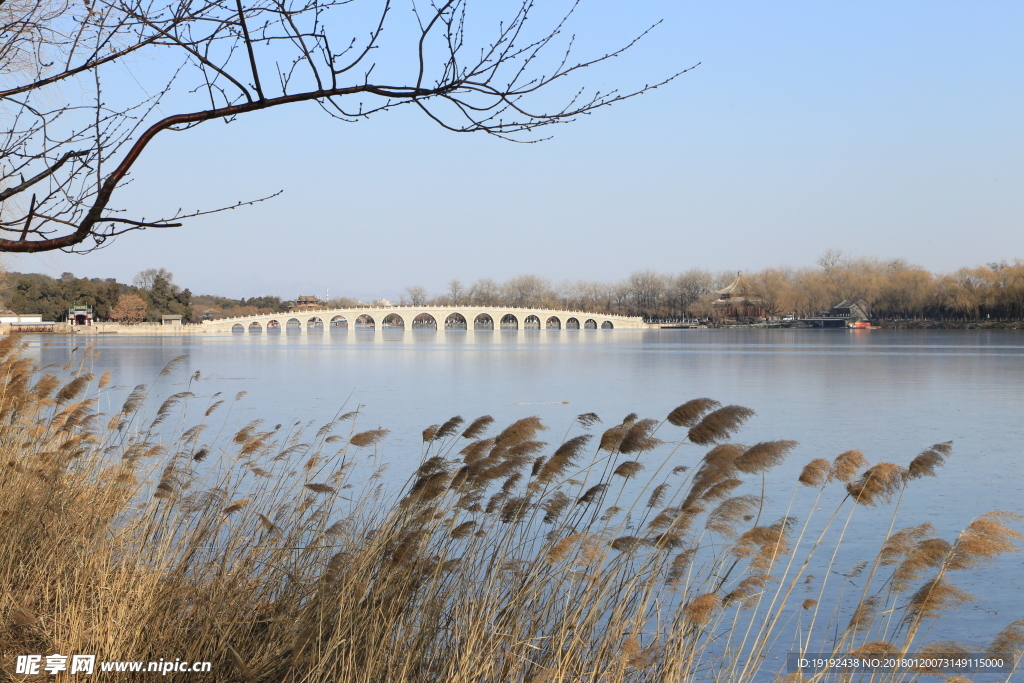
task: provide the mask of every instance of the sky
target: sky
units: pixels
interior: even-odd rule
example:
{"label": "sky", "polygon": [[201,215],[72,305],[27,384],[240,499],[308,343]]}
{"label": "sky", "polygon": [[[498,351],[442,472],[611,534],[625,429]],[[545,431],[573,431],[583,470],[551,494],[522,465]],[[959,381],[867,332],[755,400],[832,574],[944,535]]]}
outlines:
{"label": "sky", "polygon": [[[697,267],[716,271],[811,265],[828,248],[856,256],[902,258],[938,273],[1024,255],[1024,2],[624,2],[585,0],[570,24],[581,59],[618,47],[656,21],[662,23],[624,56],[581,72],[575,84],[603,90],[636,88],[700,63],[665,87],[549,130],[552,139],[536,144],[515,144],[479,134],[455,134],[408,107],[357,123],[338,122],[310,104],[286,107],[159,137],[147,150],[118,200],[137,215],[227,205],[280,192],[280,196],[257,205],[193,220],[181,228],[131,233],[91,255],[52,254],[5,256],[9,270],[130,280],[140,269],[166,268],[191,292],[236,297],[317,295],[397,298],[408,285],[441,294],[450,280],[505,279],[528,272],[550,280],[619,280],[640,269],[674,273]],[[136,82],[153,65],[139,64]],[[388,64],[397,75],[404,64]]]}

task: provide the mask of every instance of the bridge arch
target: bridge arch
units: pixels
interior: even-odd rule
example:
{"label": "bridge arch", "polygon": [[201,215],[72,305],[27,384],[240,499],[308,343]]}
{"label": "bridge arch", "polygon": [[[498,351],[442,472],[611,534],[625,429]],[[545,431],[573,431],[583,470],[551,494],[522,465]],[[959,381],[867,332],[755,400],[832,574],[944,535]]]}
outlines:
{"label": "bridge arch", "polygon": [[460,313],[456,312],[452,312],[445,318],[445,329],[468,329],[468,324],[467,319]]}
{"label": "bridge arch", "polygon": [[551,316],[546,319],[545,325],[545,329],[561,329],[562,325],[561,320],[556,316]]}
{"label": "bridge arch", "polygon": [[360,314],[355,321],[355,328],[371,329],[375,329],[375,321],[369,314]]}
{"label": "bridge arch", "polygon": [[593,319],[587,319],[584,324],[584,329],[597,329],[598,326],[596,321]]}
{"label": "bridge arch", "polygon": [[232,333],[245,333],[245,327],[239,323],[235,323],[231,328]]}
{"label": "bridge arch", "polygon": [[269,333],[281,333],[283,330],[282,326],[277,319],[269,319],[266,324],[266,331]]}
{"label": "bridge arch", "polygon": [[500,320],[500,327],[503,329],[519,329],[519,320],[515,315],[508,313],[503,316]]}
{"label": "bridge arch", "polygon": [[248,332],[253,333],[262,333],[262,326],[259,321],[252,321],[248,326]]}
{"label": "bridge arch", "polygon": [[539,317],[534,314],[530,314],[524,318],[523,323],[523,329],[541,329],[541,322]]}
{"label": "bridge arch", "polygon": [[417,329],[437,329],[438,325],[435,317],[428,313],[424,312],[419,314],[412,319],[412,328]]}
{"label": "bridge arch", "polygon": [[307,326],[307,331],[323,331],[324,327],[324,323],[322,318],[318,316],[311,316],[307,321],[306,328]]}
{"label": "bridge arch", "polygon": [[302,322],[297,318],[292,317],[287,320],[285,328],[287,332],[301,332],[302,328]]}
{"label": "bridge arch", "polygon": [[609,320],[605,320],[601,325],[602,330],[603,329],[613,329],[614,327],[613,323]]}
{"label": "bridge arch", "polygon": [[382,327],[391,328],[405,328],[405,322],[403,318],[396,313],[388,313],[382,320]]}
{"label": "bridge arch", "polygon": [[566,320],[565,329],[575,329],[577,330],[581,328],[579,320],[575,317],[571,317]]}
{"label": "bridge arch", "polygon": [[493,317],[487,313],[479,313],[474,320],[474,329],[495,329],[495,323]]}
{"label": "bridge arch", "polygon": [[348,326],[348,321],[346,317],[342,315],[335,315],[330,319],[329,324],[330,329],[334,330],[338,330],[343,329],[347,330]]}

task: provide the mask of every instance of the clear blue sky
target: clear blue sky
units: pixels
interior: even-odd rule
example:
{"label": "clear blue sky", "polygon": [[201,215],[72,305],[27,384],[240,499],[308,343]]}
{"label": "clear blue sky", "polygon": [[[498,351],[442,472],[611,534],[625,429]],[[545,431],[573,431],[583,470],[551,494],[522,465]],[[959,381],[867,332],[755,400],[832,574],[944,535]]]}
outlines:
{"label": "clear blue sky", "polygon": [[812,264],[824,250],[837,247],[853,255],[902,257],[938,272],[1024,255],[1024,2],[621,2],[585,1],[573,29],[581,36],[581,55],[616,46],[659,17],[665,22],[628,56],[583,74],[581,82],[592,87],[636,86],[701,61],[701,66],[663,89],[552,130],[553,141],[522,146],[478,135],[458,135],[440,129],[410,108],[354,125],[331,120],[313,106],[286,108],[165,137],[149,150],[121,202],[150,217],[162,209],[206,207],[284,190],[283,196],[264,204],[193,221],[183,228],[132,234],[88,256],[49,255],[6,257],[11,270],[130,280],[141,268],[164,267],[193,292],[234,296],[319,294],[392,297],[411,284],[439,293],[448,281],[533,273],[549,279],[616,280],[639,268],[675,273],[692,267],[754,271],[767,266]]}

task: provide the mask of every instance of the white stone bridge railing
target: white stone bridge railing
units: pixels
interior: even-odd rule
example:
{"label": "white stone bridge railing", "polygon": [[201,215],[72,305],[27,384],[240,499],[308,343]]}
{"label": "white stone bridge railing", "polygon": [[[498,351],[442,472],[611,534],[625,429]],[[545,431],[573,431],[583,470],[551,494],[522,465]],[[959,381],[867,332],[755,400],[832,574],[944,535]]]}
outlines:
{"label": "white stone bridge railing", "polygon": [[247,331],[284,330],[297,331],[333,329],[379,329],[383,328],[452,329],[635,329],[649,327],[642,318],[555,309],[477,306],[365,306],[339,309],[297,309],[290,312],[237,317],[203,321],[201,328],[212,331]]}

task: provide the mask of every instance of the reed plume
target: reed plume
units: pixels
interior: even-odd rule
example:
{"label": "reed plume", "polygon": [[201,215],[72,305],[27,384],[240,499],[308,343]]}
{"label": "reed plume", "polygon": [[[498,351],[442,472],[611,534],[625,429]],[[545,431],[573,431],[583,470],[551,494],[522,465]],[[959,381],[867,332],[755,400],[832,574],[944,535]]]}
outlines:
{"label": "reed plume", "polygon": [[464,419],[460,416],[454,416],[440,426],[434,437],[436,439],[443,439],[455,433],[460,426],[464,423]]}
{"label": "reed plume", "polygon": [[631,427],[624,423],[608,429],[603,433],[599,444],[599,450],[605,451],[611,453],[615,453],[619,451],[619,447]]}
{"label": "reed plume", "polygon": [[906,470],[894,464],[882,462],[869,467],[858,480],[848,483],[846,488],[853,500],[859,504],[873,507],[881,502],[889,502],[893,496],[901,490],[906,479]]}
{"label": "reed plume", "polygon": [[576,501],[577,505],[590,503],[606,489],[608,485],[605,483],[598,484],[591,487]]}
{"label": "reed plume", "polygon": [[358,433],[353,435],[349,440],[350,444],[357,447],[363,447],[379,443],[389,432],[387,429],[379,428]]}
{"label": "reed plume", "polygon": [[680,405],[670,412],[666,421],[675,426],[692,427],[696,425],[705,414],[721,406],[719,402],[709,398],[697,398]]}
{"label": "reed plume", "polygon": [[1001,657],[1012,662],[1024,654],[1024,619],[1018,619],[1007,626],[996,635],[985,650],[986,657]]}
{"label": "reed plume", "polygon": [[602,422],[598,415],[592,412],[589,412],[578,415],[574,420],[584,428],[588,428],[597,423]]}
{"label": "reed plume", "polygon": [[972,521],[956,540],[947,563],[948,568],[954,570],[962,570],[976,567],[1002,554],[1019,552],[1016,542],[1024,540],[1024,534],[1006,526],[1004,522],[1011,521],[1021,521],[1024,516],[1008,511],[995,511],[981,515]]}
{"label": "reed plume", "polygon": [[710,621],[721,602],[719,596],[715,593],[706,593],[696,597],[683,607],[683,616],[685,621],[697,625],[705,625]]}
{"label": "reed plume", "polygon": [[750,474],[759,473],[781,464],[788,453],[799,444],[795,441],[785,440],[760,442],[747,450],[735,460],[734,465],[739,471]]}
{"label": "reed plume", "polygon": [[735,405],[730,405],[716,410],[708,414],[698,423],[689,429],[688,437],[691,442],[700,445],[710,445],[723,440],[735,432],[751,417],[755,414],[751,409]]}
{"label": "reed plume", "polygon": [[641,472],[644,468],[643,464],[638,461],[624,461],[615,468],[613,472],[614,475],[629,479],[634,477]]}
{"label": "reed plume", "polygon": [[559,477],[563,476],[568,469],[573,466],[592,437],[592,435],[586,434],[577,436],[567,440],[560,445],[552,456],[544,463],[537,477],[538,481],[544,484],[550,483]]}
{"label": "reed plume", "polygon": [[541,508],[546,513],[543,518],[543,522],[549,524],[554,523],[565,509],[572,501],[568,495],[561,491],[557,491],[541,503]]}
{"label": "reed plume", "polygon": [[939,576],[925,583],[912,596],[906,608],[908,613],[907,620],[914,620],[919,621],[926,618],[933,618],[938,616],[945,610],[968,603],[972,600],[973,596],[959,588],[948,583],[945,577]]}
{"label": "reed plume", "polygon": [[466,429],[462,434],[462,437],[468,439],[476,439],[482,435],[494,421],[493,417],[489,415],[484,415],[474,420]]}
{"label": "reed plume", "polygon": [[510,447],[521,442],[533,439],[537,432],[542,431],[547,429],[537,416],[530,416],[516,421],[504,430],[496,437],[495,442],[496,446],[504,448]]}
{"label": "reed plume", "polygon": [[485,439],[472,442],[461,450],[459,454],[465,457],[463,460],[466,464],[472,464],[487,457],[494,445],[494,439]]}
{"label": "reed plume", "polygon": [[660,506],[663,502],[669,487],[668,483],[662,483],[654,488],[647,502],[646,507],[651,508]]}
{"label": "reed plume", "polygon": [[634,422],[626,432],[618,446],[618,452],[624,454],[647,452],[653,450],[663,442],[651,436],[658,425],[657,421],[650,419],[645,419]]}
{"label": "reed plume", "polygon": [[924,476],[936,476],[936,469],[944,464],[946,457],[948,457],[952,450],[952,441],[936,444],[923,451],[913,459],[908,467],[908,474],[909,478],[918,478]]}
{"label": "reed plume", "polygon": [[736,535],[736,525],[748,515],[756,510],[760,501],[756,496],[748,495],[742,495],[729,498],[722,502],[709,514],[705,523],[705,529],[727,537],[732,537]]}
{"label": "reed plume", "polygon": [[800,474],[798,480],[802,484],[809,487],[818,487],[823,486],[832,479],[832,469],[830,464],[827,460],[820,458],[816,458],[805,465]]}
{"label": "reed plume", "polygon": [[838,455],[834,460],[832,466],[832,477],[845,483],[851,482],[859,469],[867,464],[867,460],[859,450],[849,450]]}

